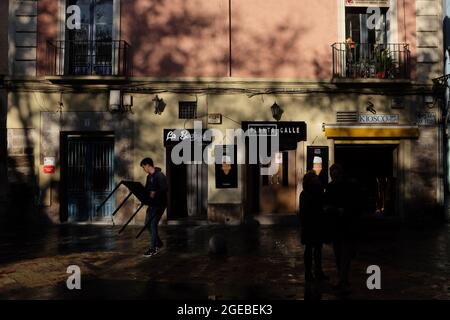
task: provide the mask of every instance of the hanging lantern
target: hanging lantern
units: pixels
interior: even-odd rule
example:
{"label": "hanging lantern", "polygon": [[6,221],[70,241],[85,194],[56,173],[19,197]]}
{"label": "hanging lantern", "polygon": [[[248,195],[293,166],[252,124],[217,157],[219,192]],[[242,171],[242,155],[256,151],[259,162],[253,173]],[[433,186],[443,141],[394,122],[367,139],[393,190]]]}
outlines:
{"label": "hanging lantern", "polygon": [[284,112],[284,111],[276,102],[271,106],[271,110],[273,118],[278,121],[281,119],[282,115]]}
{"label": "hanging lantern", "polygon": [[160,115],[164,111],[166,104],[163,99],[158,97],[158,95],[156,95],[155,98],[152,99],[154,107],[154,113]]}

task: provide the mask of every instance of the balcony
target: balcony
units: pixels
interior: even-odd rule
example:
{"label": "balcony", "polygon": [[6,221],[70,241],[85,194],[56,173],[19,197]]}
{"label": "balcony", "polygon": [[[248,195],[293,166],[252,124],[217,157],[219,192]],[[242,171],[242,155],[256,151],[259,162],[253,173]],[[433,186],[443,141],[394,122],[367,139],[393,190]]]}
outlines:
{"label": "balcony", "polygon": [[65,41],[58,40],[47,42],[47,52],[46,75],[59,77],[64,76],[95,76],[103,78],[106,77],[126,77],[131,76],[132,70],[130,60],[130,46],[127,42],[122,40],[104,41]]}
{"label": "balcony", "polygon": [[354,79],[379,79],[402,80],[410,80],[410,53],[408,44],[402,43],[374,44],[349,42],[351,43],[334,43],[332,46],[333,72],[333,79],[337,80]]}

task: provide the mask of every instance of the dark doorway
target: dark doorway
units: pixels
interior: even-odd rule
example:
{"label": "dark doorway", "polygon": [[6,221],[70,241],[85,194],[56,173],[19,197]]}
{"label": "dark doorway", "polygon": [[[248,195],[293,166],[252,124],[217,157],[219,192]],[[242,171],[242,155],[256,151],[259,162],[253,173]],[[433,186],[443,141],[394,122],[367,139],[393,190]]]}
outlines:
{"label": "dark doorway", "polygon": [[172,146],[166,147],[166,163],[168,182],[168,193],[169,200],[167,212],[167,220],[174,220],[185,219],[202,220],[207,219],[207,204],[208,172],[208,165],[204,163],[196,164],[174,164],[171,160],[171,156]]}
{"label": "dark doorway", "polygon": [[61,170],[62,176],[62,192],[63,196],[62,207],[62,221],[66,220],[70,222],[101,221],[109,218],[115,207],[115,199],[113,195],[99,212],[95,210],[114,188],[114,138],[110,136],[94,134],[90,135],[82,134],[63,134],[61,140],[62,144],[61,153],[62,166]]}
{"label": "dark doorway", "polygon": [[351,180],[357,185],[358,195],[354,195],[365,215],[375,215],[392,216],[397,214],[396,209],[396,194],[397,186],[396,161],[397,145],[336,145],[335,150],[335,163],[342,165],[347,176]]}

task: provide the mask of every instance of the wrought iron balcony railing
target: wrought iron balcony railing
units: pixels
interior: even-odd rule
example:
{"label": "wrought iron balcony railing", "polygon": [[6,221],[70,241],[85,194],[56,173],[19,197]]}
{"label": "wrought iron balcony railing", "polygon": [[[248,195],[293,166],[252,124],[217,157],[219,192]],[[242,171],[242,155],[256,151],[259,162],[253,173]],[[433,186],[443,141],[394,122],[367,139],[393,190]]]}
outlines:
{"label": "wrought iron balcony railing", "polygon": [[130,46],[127,42],[122,40],[104,41],[64,41],[59,40],[55,41],[49,41],[47,47],[47,75],[60,76],[94,75],[105,76],[131,76],[130,50]]}
{"label": "wrought iron balcony railing", "polygon": [[410,79],[410,56],[409,45],[404,43],[373,44],[363,43],[345,42],[347,43],[334,43],[332,46],[333,72],[333,78],[354,79],[368,78],[389,79]]}

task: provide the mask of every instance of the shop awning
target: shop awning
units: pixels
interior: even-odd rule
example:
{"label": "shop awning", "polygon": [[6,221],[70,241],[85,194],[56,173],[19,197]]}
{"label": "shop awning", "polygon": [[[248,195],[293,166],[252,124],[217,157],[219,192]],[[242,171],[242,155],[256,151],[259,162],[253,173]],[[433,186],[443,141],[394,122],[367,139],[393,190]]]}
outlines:
{"label": "shop awning", "polygon": [[418,126],[398,125],[377,125],[375,126],[369,125],[364,126],[358,125],[327,124],[329,125],[325,125],[325,134],[327,138],[340,138],[344,139],[355,138],[410,138],[419,138],[419,130]]}

